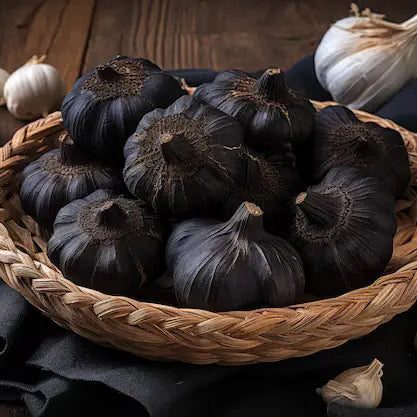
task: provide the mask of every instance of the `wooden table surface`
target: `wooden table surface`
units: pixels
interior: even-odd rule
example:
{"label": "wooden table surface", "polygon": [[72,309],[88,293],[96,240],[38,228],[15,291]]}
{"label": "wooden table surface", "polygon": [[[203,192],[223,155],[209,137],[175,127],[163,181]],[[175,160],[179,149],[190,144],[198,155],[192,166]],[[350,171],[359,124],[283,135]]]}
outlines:
{"label": "wooden table surface", "polygon": [[[55,66],[62,72],[68,88],[85,71],[119,54],[148,58],[165,69],[188,68],[212,68],[216,69],[237,68],[248,70],[255,70],[273,66],[288,67],[307,54],[312,53],[331,22],[348,14],[350,0],[113,0],[0,0],[0,67],[12,72],[33,55],[48,54],[47,62]],[[386,14],[392,21],[402,21],[414,14],[417,10],[416,0],[365,0],[361,5]],[[3,107],[0,111],[0,141],[4,144],[23,123],[15,120]],[[12,415],[11,407],[0,405],[0,417]]]}
{"label": "wooden table surface", "polygon": [[[48,55],[47,62],[55,66],[62,72],[68,88],[85,71],[118,54],[149,58],[165,69],[186,68],[212,68],[217,69],[236,68],[254,70],[273,66],[288,67],[307,54],[312,53],[329,24],[348,13],[350,0],[342,0],[183,0],[0,0],[0,67],[12,72],[33,55]],[[400,21],[412,15],[416,10],[415,0],[367,0],[366,6],[386,14],[395,21]],[[0,141],[4,143],[22,123],[16,120],[2,108],[0,112]]]}

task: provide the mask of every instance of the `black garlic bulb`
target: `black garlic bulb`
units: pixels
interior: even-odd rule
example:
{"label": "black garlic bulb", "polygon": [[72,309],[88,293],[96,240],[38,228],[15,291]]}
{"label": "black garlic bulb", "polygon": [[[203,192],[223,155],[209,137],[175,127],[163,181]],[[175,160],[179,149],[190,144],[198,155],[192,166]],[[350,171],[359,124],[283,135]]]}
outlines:
{"label": "black garlic bulb", "polygon": [[296,250],[286,241],[265,231],[263,227],[262,212],[259,207],[251,203],[245,202],[238,209],[231,219],[224,223],[212,220],[194,219],[186,221],[179,225],[170,236],[167,246],[167,262],[169,270],[173,272],[174,290],[179,303],[184,306],[217,311],[223,311],[267,305],[273,307],[285,306],[293,303],[304,291],[304,273],[301,259]]}
{"label": "black garlic bulb", "polygon": [[316,114],[316,127],[312,144],[313,154],[314,178],[319,179],[332,168],[343,165],[365,169],[368,175],[379,177],[387,183],[396,199],[402,196],[410,182],[410,175],[408,155],[401,134],[393,129],[382,127],[375,123],[365,123],[360,121],[351,110],[342,106],[328,106]]}
{"label": "black garlic bulb", "polygon": [[75,145],[72,139],[67,133],[59,137],[60,147],[46,153],[36,160],[25,167],[22,174],[20,193],[20,198],[24,211],[36,220],[39,224],[51,231],[57,213],[63,206],[76,199],[82,198],[100,188],[112,189],[121,193],[124,189],[121,171],[114,167],[104,165]]}
{"label": "black garlic bulb", "polygon": [[248,136],[247,140],[250,145],[261,150],[274,148],[285,142],[293,143],[303,141],[312,133],[314,126],[314,108],[308,99],[301,96],[289,88],[285,79],[285,73],[279,69],[267,69],[258,80],[248,73],[236,70],[231,70],[220,73],[212,83],[199,86],[194,95],[198,98],[218,108],[224,112],[238,119],[247,129]]}
{"label": "black garlic bulb", "polygon": [[77,80],[72,89],[65,99],[61,108],[65,127],[78,144],[94,154],[113,160],[117,157],[122,158],[123,147],[127,139],[134,131],[141,118],[150,111],[156,108],[167,107],[184,93],[178,82],[172,77],[150,61],[140,58],[136,59],[123,56],[119,56],[112,59],[104,65],[100,65]]}
{"label": "black garlic bulb", "polygon": [[243,147],[241,154],[241,159],[244,169],[244,175],[241,179],[240,183],[233,187],[223,210],[228,218],[233,214],[244,201],[251,201],[261,208],[263,212],[264,224],[266,230],[270,233],[282,235],[286,236],[289,224],[290,214],[288,208],[288,202],[303,189],[303,185],[297,170],[293,166],[293,162],[284,155],[274,152],[269,152],[259,153]]}
{"label": "black garlic bulb", "polygon": [[141,201],[124,198],[107,190],[98,190],[85,198],[76,200],[62,208],[58,213],[54,226],[54,232],[48,243],[48,255],[53,263],[58,267],[66,278],[79,285],[114,295],[136,296],[141,286],[147,281],[156,279],[163,273],[164,267],[163,232],[161,224],[156,215],[152,214]]}
{"label": "black garlic bulb", "polygon": [[159,213],[170,214],[177,218],[194,217],[203,214],[213,214],[217,206],[226,200],[231,185],[243,175],[239,154],[243,140],[243,131],[237,120],[212,107],[189,96],[183,96],[165,110],[157,109],[147,114],[140,122],[134,135],[129,138],[124,149],[126,161],[124,171],[124,180],[131,193],[144,200]]}
{"label": "black garlic bulb", "polygon": [[363,171],[355,168],[340,167],[331,169],[320,183],[309,187],[306,192],[299,194],[295,200],[295,218],[290,240],[299,250],[304,263],[306,274],[306,290],[320,296],[329,296],[338,295],[370,284],[382,273],[391,257],[393,248],[393,239],[396,229],[396,219],[394,213],[394,200],[391,193],[380,179],[373,177],[366,177]]}

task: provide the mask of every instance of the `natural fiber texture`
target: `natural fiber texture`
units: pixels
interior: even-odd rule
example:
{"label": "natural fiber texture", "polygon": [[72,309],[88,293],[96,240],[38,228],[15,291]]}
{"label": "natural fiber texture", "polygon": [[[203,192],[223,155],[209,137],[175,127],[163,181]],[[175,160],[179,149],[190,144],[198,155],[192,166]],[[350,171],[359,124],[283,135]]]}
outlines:
{"label": "natural fiber texture", "polygon": [[[395,249],[388,271],[395,271],[380,278],[371,286],[357,290],[336,298],[306,303],[285,308],[219,313],[160,305],[111,296],[78,286],[63,278],[61,273],[51,264],[46,255],[46,243],[40,236],[37,224],[22,211],[17,193],[21,171],[27,163],[53,146],[57,133],[62,130],[62,116],[58,112],[24,127],[0,151],[0,275],[7,284],[18,291],[57,323],[99,343],[111,346],[149,358],[164,360],[177,360],[194,363],[244,364],[274,361],[306,355],[338,346],[351,339],[365,335],[397,314],[410,308],[417,298],[417,235],[416,230],[417,194],[410,188],[405,199],[398,202],[398,229],[395,239]],[[409,151],[413,182],[417,177],[417,135],[407,131],[392,122],[358,111],[359,118],[398,130],[402,135]],[[335,103],[315,103],[318,109]]]}

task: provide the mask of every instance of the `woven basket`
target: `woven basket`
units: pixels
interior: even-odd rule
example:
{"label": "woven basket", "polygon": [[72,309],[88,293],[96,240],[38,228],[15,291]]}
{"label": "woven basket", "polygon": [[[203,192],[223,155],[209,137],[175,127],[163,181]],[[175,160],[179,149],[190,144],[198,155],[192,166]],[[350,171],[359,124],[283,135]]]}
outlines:
{"label": "woven basket", "polygon": [[[336,298],[317,301],[288,307],[218,313],[193,309],[185,309],[137,301],[123,297],[111,296],[78,286],[63,278],[62,274],[51,264],[46,254],[46,243],[40,236],[39,228],[33,219],[23,213],[17,193],[21,172],[25,165],[55,145],[58,132],[63,130],[61,114],[56,112],[17,131],[13,138],[0,151],[0,275],[7,284],[18,291],[31,303],[60,325],[71,329],[80,335],[104,345],[111,346],[145,357],[162,360],[176,360],[199,364],[217,363],[227,365],[275,361],[307,355],[340,345],[351,339],[365,335],[397,314],[409,309],[417,298],[417,235],[416,231],[417,195],[410,187],[405,198],[397,203],[398,228],[394,241],[394,252],[387,271],[397,271],[383,276],[368,287],[359,289]],[[409,153],[413,184],[417,176],[417,134],[411,133],[392,122],[357,110],[358,117],[365,121],[373,121],[383,126],[395,129],[401,133]],[[313,103],[318,109],[335,103]]]}

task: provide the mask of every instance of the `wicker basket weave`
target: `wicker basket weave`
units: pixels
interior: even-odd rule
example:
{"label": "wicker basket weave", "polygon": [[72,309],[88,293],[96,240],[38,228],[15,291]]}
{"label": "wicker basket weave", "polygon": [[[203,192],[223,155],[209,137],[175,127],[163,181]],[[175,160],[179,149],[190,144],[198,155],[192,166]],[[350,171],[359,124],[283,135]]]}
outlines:
{"label": "wicker basket weave", "polygon": [[[308,355],[321,350],[332,348],[368,333],[397,314],[409,309],[417,298],[417,235],[416,230],[417,196],[413,189],[409,189],[405,198],[397,203],[398,228],[394,241],[394,253],[387,270],[395,272],[384,275],[368,287],[359,289],[336,298],[317,301],[288,307],[218,313],[193,309],[185,309],[137,301],[123,297],[111,296],[78,286],[63,278],[62,274],[51,264],[46,254],[46,243],[41,238],[37,224],[22,211],[17,193],[21,172],[26,164],[55,145],[57,134],[63,129],[61,114],[56,112],[17,131],[13,138],[0,151],[0,275],[7,284],[18,291],[30,302],[59,324],[95,342],[125,350],[144,357],[163,360],[176,360],[200,364],[217,363],[226,365],[276,361],[288,358]],[[394,123],[363,112],[355,112],[361,120],[374,122],[398,130],[402,135],[409,153],[413,184],[417,177],[417,134],[409,132]],[[319,109],[335,103],[315,103],[315,107]]]}

